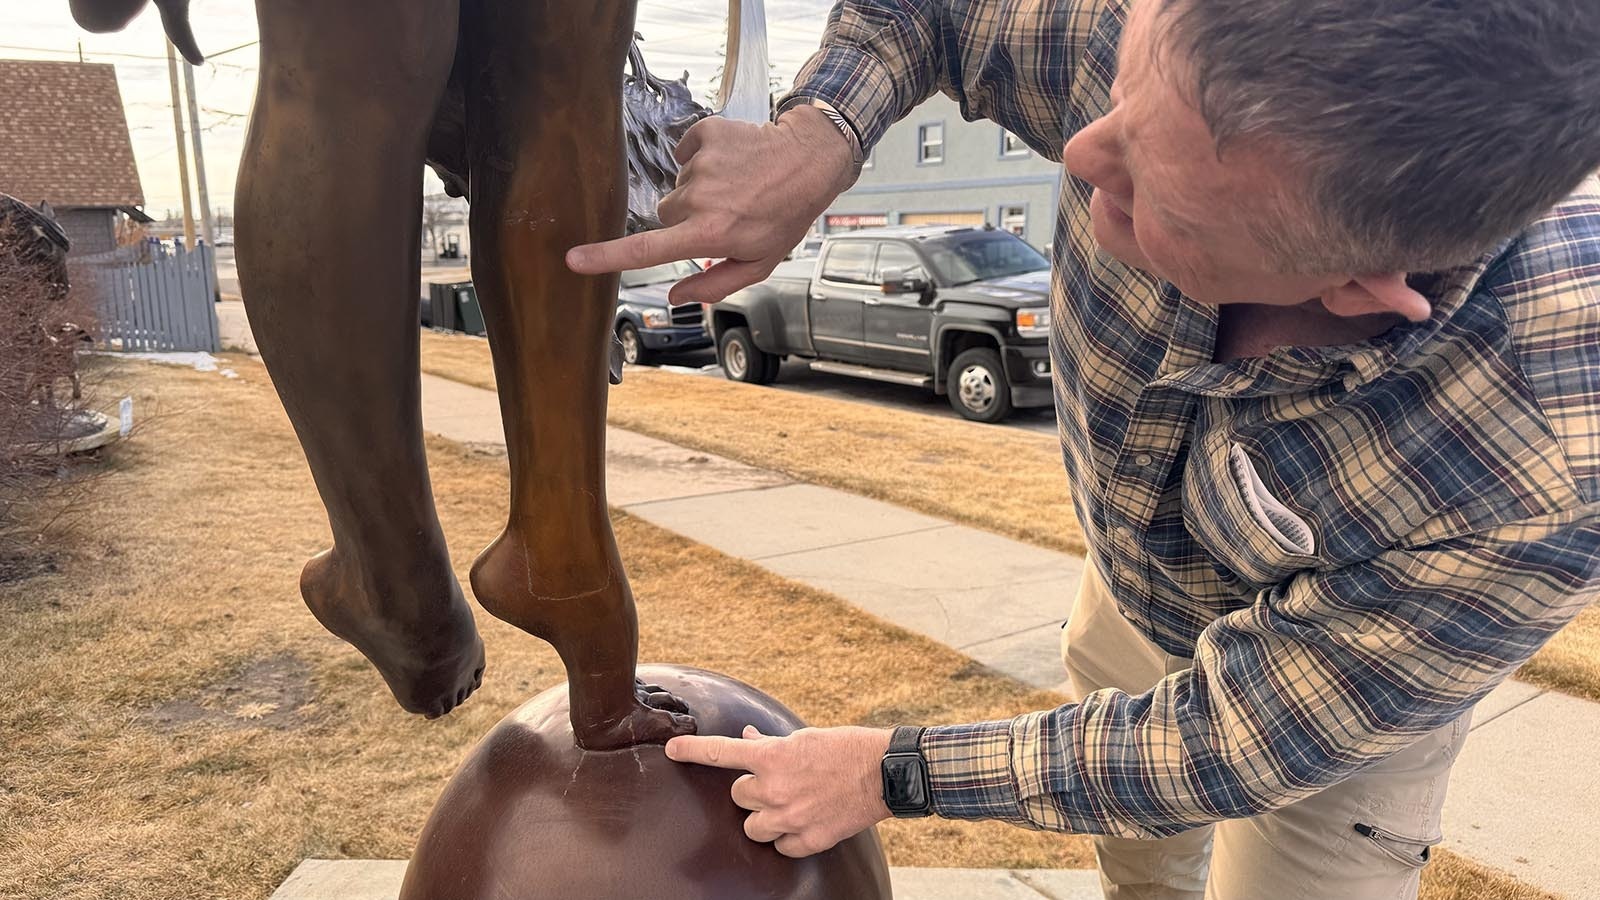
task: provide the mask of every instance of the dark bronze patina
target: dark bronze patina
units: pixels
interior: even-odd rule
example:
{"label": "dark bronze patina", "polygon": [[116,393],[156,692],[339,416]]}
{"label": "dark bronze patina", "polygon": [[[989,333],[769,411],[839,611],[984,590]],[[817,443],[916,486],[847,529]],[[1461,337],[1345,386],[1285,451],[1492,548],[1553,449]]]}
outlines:
{"label": "dark bronze patina", "polygon": [[[519,900],[528,898],[620,898],[646,900],[887,900],[890,896],[888,874],[875,832],[868,830],[815,857],[795,861],[743,836],[743,812],[730,801],[728,791],[738,772],[673,764],[656,745],[603,753],[580,750],[573,743],[564,690],[558,687],[536,697],[494,727],[453,776],[424,830],[406,876],[400,900]],[[705,733],[737,736],[744,724],[754,724],[766,735],[784,735],[802,725],[797,718],[777,701],[734,679],[697,669],[669,666],[643,666],[639,674],[685,700]]]}
{"label": "dark bronze patina", "polygon": [[[778,736],[802,724],[777,702],[734,680],[697,670],[651,666],[638,681],[636,611],[608,518],[603,467],[605,417],[617,276],[576,276],[563,263],[566,249],[655,224],[653,204],[676,176],[669,145],[695,111],[684,85],[652,78],[637,57],[627,87],[633,172],[624,167],[623,64],[632,33],[635,0],[261,0],[261,77],[239,179],[235,229],[240,280],[254,336],[306,454],[332,528],[335,543],[302,571],[301,593],[317,619],[372,660],[404,708],[435,717],[462,703],[483,677],[483,647],[450,564],[426,472],[420,415],[418,313],[422,165],[431,165],[452,192],[470,199],[475,281],[492,349],[511,470],[510,521],[470,572],[474,593],[488,612],[552,643],[566,665],[569,685],[545,692],[501,722],[462,766],[431,816],[405,883],[405,900],[511,900],[515,898],[888,898],[887,873],[874,832],[866,832],[817,857],[794,861],[746,838],[728,790],[736,773],[670,763],[658,744],[691,731],[736,736],[747,723]],[[146,0],[71,0],[79,22],[96,31],[120,28]],[[198,62],[183,0],[156,0],[173,43]],[[628,213],[629,188],[652,207]]]}

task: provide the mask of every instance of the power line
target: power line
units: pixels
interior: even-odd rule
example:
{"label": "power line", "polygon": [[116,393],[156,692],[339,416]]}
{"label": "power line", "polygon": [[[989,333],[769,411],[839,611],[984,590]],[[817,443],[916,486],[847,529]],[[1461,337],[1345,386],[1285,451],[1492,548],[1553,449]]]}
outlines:
{"label": "power line", "polygon": [[[76,48],[65,50],[51,48],[14,45],[0,45],[0,50],[45,53],[49,53],[83,58],[102,57],[148,61],[165,62],[165,57],[161,56],[120,52],[100,51],[81,51]],[[215,65],[245,71],[254,71],[256,67],[229,63],[215,63]],[[259,42],[252,42],[222,52],[231,52]]]}
{"label": "power line", "polygon": [[220,56],[224,56],[237,50],[245,50],[246,46],[257,46],[260,40],[247,40],[242,45],[234,46],[230,46],[225,50],[219,50],[214,53],[205,53],[205,59],[206,63],[212,61]]}

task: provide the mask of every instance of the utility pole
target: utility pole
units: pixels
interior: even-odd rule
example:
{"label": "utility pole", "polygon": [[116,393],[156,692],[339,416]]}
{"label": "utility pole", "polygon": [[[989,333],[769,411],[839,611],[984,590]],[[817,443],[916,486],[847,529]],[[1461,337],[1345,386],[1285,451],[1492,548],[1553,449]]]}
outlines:
{"label": "utility pole", "polygon": [[169,39],[167,43],[167,53],[179,171],[182,189],[184,249],[192,249],[195,245],[195,234],[192,214],[183,120],[183,105],[179,86],[176,51]]}
{"label": "utility pole", "polygon": [[195,174],[199,207],[201,212],[202,236],[207,246],[214,247],[214,227],[207,186],[206,173],[203,155],[201,129],[193,66],[185,61],[183,65],[188,102],[190,133],[194,155]]}

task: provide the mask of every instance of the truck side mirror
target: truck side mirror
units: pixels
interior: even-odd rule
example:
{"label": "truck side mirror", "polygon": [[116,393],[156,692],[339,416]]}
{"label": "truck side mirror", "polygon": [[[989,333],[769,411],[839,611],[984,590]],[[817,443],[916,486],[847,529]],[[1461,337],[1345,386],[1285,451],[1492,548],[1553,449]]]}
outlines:
{"label": "truck side mirror", "polygon": [[926,300],[930,285],[925,278],[914,275],[908,276],[903,270],[890,268],[883,271],[882,276],[881,288],[884,294],[901,294],[914,293],[922,295]]}

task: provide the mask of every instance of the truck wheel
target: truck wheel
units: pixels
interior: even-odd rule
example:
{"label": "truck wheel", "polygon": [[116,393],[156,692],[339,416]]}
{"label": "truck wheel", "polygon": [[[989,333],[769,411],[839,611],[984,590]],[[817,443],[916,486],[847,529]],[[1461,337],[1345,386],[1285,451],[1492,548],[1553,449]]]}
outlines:
{"label": "truck wheel", "polygon": [[654,353],[645,347],[636,327],[630,322],[625,321],[618,327],[617,334],[622,347],[623,362],[630,365],[650,365],[654,360]]}
{"label": "truck wheel", "polygon": [[777,377],[778,357],[756,348],[747,327],[733,327],[725,332],[720,342],[719,359],[727,379],[752,384],[769,384]]}
{"label": "truck wheel", "polygon": [[958,355],[950,366],[947,376],[947,392],[953,408],[966,419],[987,423],[996,423],[1006,418],[1012,411],[1011,393],[999,353],[992,348],[972,348]]}

